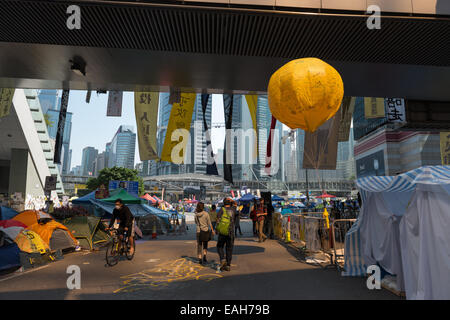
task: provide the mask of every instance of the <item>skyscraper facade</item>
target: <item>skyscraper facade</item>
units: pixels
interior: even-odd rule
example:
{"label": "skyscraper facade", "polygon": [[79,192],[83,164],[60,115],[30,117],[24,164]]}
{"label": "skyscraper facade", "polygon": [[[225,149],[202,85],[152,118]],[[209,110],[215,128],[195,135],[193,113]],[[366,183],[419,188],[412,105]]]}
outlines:
{"label": "skyscraper facade", "polygon": [[[60,110],[61,106],[61,97],[58,96],[58,90],[40,90],[38,94],[38,98],[44,115],[47,117],[48,122],[47,128],[49,136],[54,142],[56,139],[59,117]],[[60,173],[65,174],[69,173],[70,167],[71,156],[69,156],[72,124],[72,113],[67,111],[66,117],[63,136],[61,162],[60,169]]]}
{"label": "skyscraper facade", "polygon": [[96,158],[98,154],[98,150],[93,147],[85,147],[82,152],[81,175],[85,176],[94,175],[95,163]]}
{"label": "skyscraper facade", "polygon": [[122,125],[118,129],[111,142],[109,147],[108,160],[108,167],[114,167],[114,166],[127,168],[134,169],[134,162],[136,139],[136,134],[134,130],[133,126],[128,126]]}

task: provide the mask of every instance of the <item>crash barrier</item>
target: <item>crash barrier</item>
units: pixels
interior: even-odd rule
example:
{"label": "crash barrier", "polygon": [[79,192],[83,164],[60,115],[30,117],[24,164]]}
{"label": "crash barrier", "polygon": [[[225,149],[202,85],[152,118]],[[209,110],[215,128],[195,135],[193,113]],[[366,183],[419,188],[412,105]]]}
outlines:
{"label": "crash barrier", "polygon": [[[183,213],[181,218],[178,218],[180,217],[174,215],[170,217],[169,221],[170,225],[169,224],[170,228],[168,230],[168,234],[176,235],[180,234],[184,234],[187,233],[186,217]],[[180,222],[181,219],[181,224]]]}
{"label": "crash barrier", "polygon": [[352,226],[357,219],[338,219],[333,221],[332,226],[332,237],[333,243],[332,243],[334,251],[334,263],[340,272],[342,269],[341,264],[343,267],[345,260],[344,262],[345,244],[345,236]]}
{"label": "crash barrier", "polygon": [[[289,214],[284,216],[279,213],[275,214],[273,219],[274,227],[274,233],[277,238],[287,242],[291,241],[295,242],[302,243],[307,251],[311,253],[323,252],[329,256],[330,263],[341,269],[341,265],[343,261],[345,245],[345,235],[357,219],[342,219],[327,221],[322,213],[313,213]],[[290,241],[286,241],[288,237]]]}

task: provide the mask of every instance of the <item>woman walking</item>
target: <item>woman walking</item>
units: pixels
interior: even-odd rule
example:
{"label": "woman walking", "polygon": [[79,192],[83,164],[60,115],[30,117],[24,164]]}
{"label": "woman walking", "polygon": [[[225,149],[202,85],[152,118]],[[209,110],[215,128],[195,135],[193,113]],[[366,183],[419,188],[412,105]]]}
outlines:
{"label": "woman walking", "polygon": [[[199,262],[200,264],[207,263],[206,257],[208,244],[208,241],[211,240],[211,232],[213,236],[215,234],[211,221],[209,214],[204,210],[204,203],[200,202],[196,206],[195,220],[197,228],[197,251]],[[203,253],[203,258],[201,257]]]}

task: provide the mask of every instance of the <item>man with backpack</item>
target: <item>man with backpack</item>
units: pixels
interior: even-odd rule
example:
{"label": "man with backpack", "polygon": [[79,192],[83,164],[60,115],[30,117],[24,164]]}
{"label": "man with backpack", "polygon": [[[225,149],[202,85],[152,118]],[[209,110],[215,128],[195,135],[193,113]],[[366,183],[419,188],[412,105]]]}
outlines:
{"label": "man with backpack", "polygon": [[[234,207],[232,207],[232,203],[231,199],[227,198],[224,201],[224,207],[221,208],[217,215],[217,224],[216,229],[218,234],[217,249],[220,259],[221,267],[220,265],[220,270],[230,271],[231,265],[235,229],[234,224],[236,212]],[[226,246],[226,250],[224,253],[224,246]]]}

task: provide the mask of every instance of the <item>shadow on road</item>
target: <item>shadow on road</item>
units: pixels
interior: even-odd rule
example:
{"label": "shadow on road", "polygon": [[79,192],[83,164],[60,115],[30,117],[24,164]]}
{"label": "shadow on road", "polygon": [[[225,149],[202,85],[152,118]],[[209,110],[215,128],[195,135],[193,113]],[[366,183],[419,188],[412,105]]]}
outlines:
{"label": "shadow on road", "polygon": [[[237,245],[235,244],[233,247],[233,256],[236,255],[240,255],[258,253],[262,253],[266,250],[264,249],[266,248],[257,246]],[[217,252],[217,248],[216,246],[209,249],[208,248],[208,252],[215,253],[219,253]]]}

